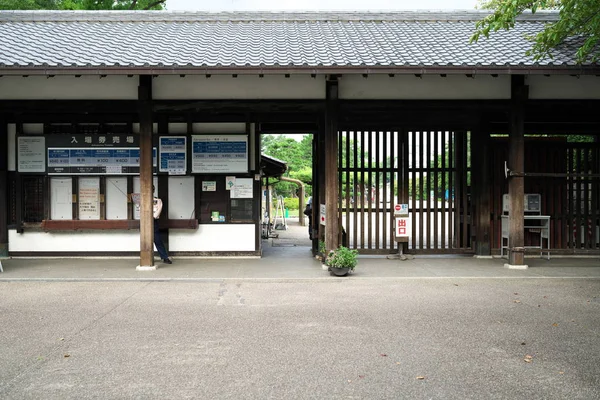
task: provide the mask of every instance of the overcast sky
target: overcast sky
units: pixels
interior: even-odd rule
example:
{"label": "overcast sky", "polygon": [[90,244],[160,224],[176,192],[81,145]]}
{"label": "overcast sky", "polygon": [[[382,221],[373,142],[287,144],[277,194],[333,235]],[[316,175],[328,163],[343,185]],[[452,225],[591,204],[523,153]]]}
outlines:
{"label": "overcast sky", "polygon": [[474,8],[477,0],[167,0],[167,10],[182,11],[189,10],[204,11],[265,10],[300,10],[304,11],[323,10],[344,10],[348,11],[359,10],[405,10],[428,9],[435,10],[450,9],[461,10]]}

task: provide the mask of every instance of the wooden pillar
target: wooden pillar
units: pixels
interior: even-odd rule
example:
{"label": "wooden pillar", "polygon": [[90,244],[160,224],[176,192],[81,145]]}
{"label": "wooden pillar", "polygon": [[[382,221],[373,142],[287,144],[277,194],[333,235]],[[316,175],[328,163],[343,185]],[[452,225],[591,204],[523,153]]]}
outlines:
{"label": "wooden pillar", "polygon": [[140,124],[140,190],[141,196],[140,219],[140,261],[139,270],[154,270],[153,243],[154,239],[153,222],[153,196],[152,187],[153,181],[152,164],[153,158],[152,149],[152,76],[148,75],[141,75],[138,90],[138,104]]}
{"label": "wooden pillar", "polygon": [[479,123],[471,133],[472,142],[471,147],[472,171],[472,194],[475,207],[475,213],[474,217],[475,227],[475,254],[478,256],[491,256],[491,239],[490,230],[491,224],[490,217],[491,213],[490,196],[491,189],[490,186],[491,181],[490,166],[490,135],[488,129],[482,129],[482,125]]}
{"label": "wooden pillar", "polygon": [[326,103],[324,140],[325,142],[325,160],[324,164],[325,172],[325,199],[326,215],[325,238],[325,244],[327,252],[338,248],[339,244],[339,226],[338,203],[339,192],[338,187],[338,160],[337,156],[338,152],[337,142],[338,134],[338,84],[337,77],[331,77],[326,83]]}
{"label": "wooden pillar", "polygon": [[8,133],[6,121],[0,116],[0,258],[8,257],[8,194]]}
{"label": "wooden pillar", "polygon": [[321,230],[320,219],[320,204],[324,204],[325,182],[324,156],[325,152],[324,148],[325,144],[324,138],[325,134],[325,119],[324,112],[322,117],[319,122],[319,129],[313,140],[313,155],[312,159],[313,165],[312,209],[311,219],[313,240],[313,252],[319,251],[319,241],[323,240],[324,234]]}
{"label": "wooden pillar", "polygon": [[[524,76],[519,75],[511,77],[511,100],[510,119],[509,152],[508,168],[512,171],[519,172],[524,172],[524,109],[525,103],[528,97],[528,88],[524,83]],[[509,265],[514,266],[524,266],[524,176],[514,176],[509,179],[509,237]]]}

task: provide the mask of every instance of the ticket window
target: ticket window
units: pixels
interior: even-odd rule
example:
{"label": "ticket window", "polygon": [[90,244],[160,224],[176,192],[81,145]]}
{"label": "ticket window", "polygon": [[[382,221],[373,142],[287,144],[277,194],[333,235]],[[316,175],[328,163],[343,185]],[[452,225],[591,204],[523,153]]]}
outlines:
{"label": "ticket window", "polygon": [[50,214],[52,220],[73,220],[73,203],[72,182],[72,178],[68,177],[69,178],[51,178],[50,183],[50,189],[51,193],[50,200],[51,207]]}
{"label": "ticket window", "polygon": [[78,194],[77,198],[78,208],[78,219],[83,220],[97,220],[101,219],[100,204],[100,177],[78,177]]}
{"label": "ticket window", "polygon": [[127,177],[107,177],[105,187],[106,209],[106,220],[113,220],[128,219],[128,206],[127,183]]}

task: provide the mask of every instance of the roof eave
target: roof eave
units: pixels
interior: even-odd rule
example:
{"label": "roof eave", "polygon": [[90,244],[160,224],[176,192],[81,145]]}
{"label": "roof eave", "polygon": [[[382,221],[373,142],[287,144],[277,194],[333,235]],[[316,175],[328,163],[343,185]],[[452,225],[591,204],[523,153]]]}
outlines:
{"label": "roof eave", "polygon": [[283,75],[287,74],[304,75],[374,75],[378,74],[399,75],[440,75],[540,75],[600,75],[600,65],[520,65],[516,66],[401,66],[397,67],[389,66],[329,66],[271,67],[259,67],[255,66],[239,67],[93,67],[0,67],[0,76],[33,76],[78,75],[95,76],[118,75],[249,75],[272,74]]}

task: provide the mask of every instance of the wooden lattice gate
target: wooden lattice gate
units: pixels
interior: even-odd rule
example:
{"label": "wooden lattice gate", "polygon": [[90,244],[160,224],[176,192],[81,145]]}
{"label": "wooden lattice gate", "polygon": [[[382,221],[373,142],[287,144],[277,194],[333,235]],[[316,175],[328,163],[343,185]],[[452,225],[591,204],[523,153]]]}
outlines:
{"label": "wooden lattice gate", "polygon": [[393,210],[395,204],[408,203],[412,226],[408,246],[411,253],[452,253],[471,252],[471,207],[469,191],[470,177],[469,134],[465,132],[404,130],[406,131],[340,131],[338,139],[339,181],[339,204],[341,223],[345,231],[341,242],[365,254],[389,254],[397,251],[393,228]]}

